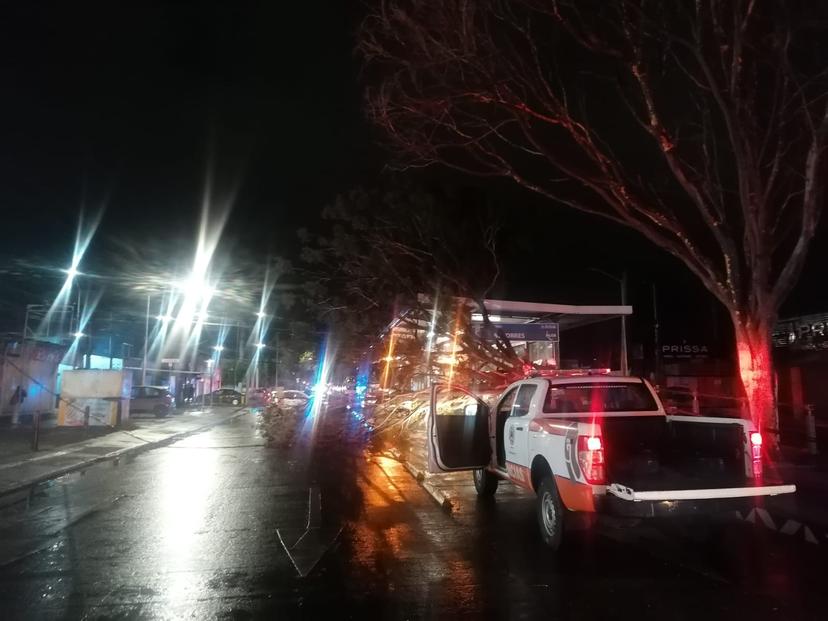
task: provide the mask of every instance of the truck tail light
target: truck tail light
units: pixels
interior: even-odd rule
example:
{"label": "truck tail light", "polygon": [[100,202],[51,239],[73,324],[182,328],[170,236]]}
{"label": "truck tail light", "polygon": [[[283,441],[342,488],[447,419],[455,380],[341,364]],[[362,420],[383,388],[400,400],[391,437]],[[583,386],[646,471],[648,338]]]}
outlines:
{"label": "truck tail light", "polygon": [[751,432],[750,437],[751,451],[753,472],[754,478],[760,478],[762,475],[762,435],[758,432]]}
{"label": "truck tail light", "polygon": [[577,448],[578,462],[586,480],[590,484],[596,484],[598,485],[606,483],[606,477],[604,451],[602,440],[600,436],[590,436],[580,435],[577,440]]}

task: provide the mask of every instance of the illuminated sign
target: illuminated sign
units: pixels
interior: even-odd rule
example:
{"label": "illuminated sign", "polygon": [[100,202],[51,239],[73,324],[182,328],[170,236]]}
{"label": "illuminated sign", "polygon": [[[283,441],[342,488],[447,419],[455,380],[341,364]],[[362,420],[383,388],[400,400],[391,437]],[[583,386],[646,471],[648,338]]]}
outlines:
{"label": "illuminated sign", "polygon": [[828,349],[828,314],[797,317],[778,322],[773,332],[773,344],[778,347],[791,347],[805,349]]}
{"label": "illuminated sign", "polygon": [[699,344],[689,344],[685,342],[681,344],[663,344],[661,347],[661,355],[665,358],[688,358],[705,357],[709,356],[709,349],[707,345]]}
{"label": "illuminated sign", "polygon": [[[559,323],[551,323],[515,324],[493,322],[492,325],[495,329],[500,329],[508,340],[515,342],[521,341],[526,342],[559,342]],[[482,329],[483,325],[475,325],[474,328],[479,334]]]}

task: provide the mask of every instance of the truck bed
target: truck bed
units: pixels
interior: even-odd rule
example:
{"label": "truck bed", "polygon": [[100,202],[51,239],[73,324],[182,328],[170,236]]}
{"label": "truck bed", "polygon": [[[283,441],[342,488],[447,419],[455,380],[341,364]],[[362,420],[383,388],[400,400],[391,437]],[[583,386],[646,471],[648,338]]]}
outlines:
{"label": "truck bed", "polygon": [[725,419],[721,422],[671,421],[664,417],[621,417],[601,420],[602,432],[605,440],[608,482],[623,485],[639,491],[728,488],[745,486],[750,483],[745,473],[744,433],[741,425]]}

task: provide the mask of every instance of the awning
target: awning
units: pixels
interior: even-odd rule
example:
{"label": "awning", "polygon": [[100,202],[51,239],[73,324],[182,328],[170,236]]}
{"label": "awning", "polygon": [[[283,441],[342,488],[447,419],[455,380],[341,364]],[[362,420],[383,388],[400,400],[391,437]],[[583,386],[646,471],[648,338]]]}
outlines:
{"label": "awning", "polygon": [[498,315],[498,323],[510,323],[519,324],[553,322],[558,323],[561,331],[577,328],[633,314],[633,308],[629,305],[581,305],[555,304],[501,300],[488,300],[483,301],[489,315]]}

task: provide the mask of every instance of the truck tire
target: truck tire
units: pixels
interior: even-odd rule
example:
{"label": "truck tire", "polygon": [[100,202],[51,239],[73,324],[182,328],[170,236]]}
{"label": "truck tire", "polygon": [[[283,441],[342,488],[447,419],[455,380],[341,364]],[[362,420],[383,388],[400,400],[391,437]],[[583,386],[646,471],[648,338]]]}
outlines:
{"label": "truck tire", "polygon": [[474,486],[479,497],[490,497],[494,495],[498,487],[499,479],[493,474],[483,467],[482,469],[473,470],[473,474]]}
{"label": "truck tire", "polygon": [[565,509],[561,501],[553,476],[549,474],[544,477],[538,489],[537,498],[537,516],[542,539],[547,546],[554,550],[558,549],[563,538]]}
{"label": "truck tire", "polygon": [[154,408],[153,412],[156,418],[163,418],[169,415],[169,411],[166,407],[159,405]]}

